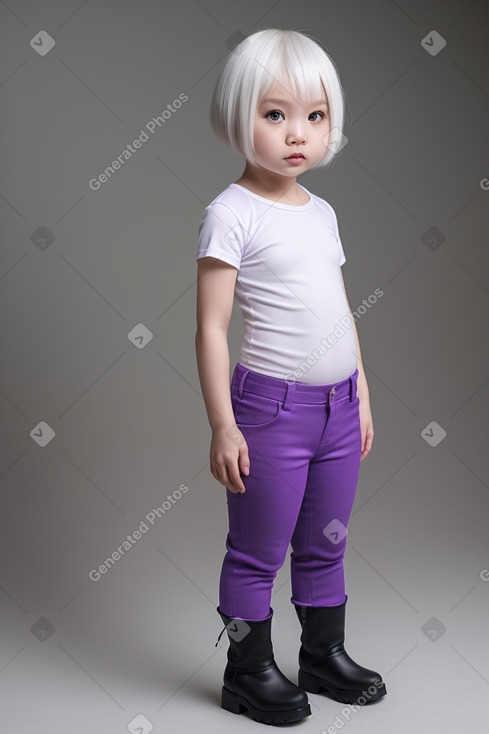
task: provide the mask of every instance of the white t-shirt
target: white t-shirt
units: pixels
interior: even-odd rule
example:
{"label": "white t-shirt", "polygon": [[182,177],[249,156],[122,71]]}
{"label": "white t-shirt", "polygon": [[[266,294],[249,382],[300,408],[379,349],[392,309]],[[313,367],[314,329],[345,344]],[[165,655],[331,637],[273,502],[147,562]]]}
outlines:
{"label": "white t-shirt", "polygon": [[343,290],[339,268],[346,260],[339,233],[336,215],[331,205],[299,184],[310,198],[306,204],[297,206],[275,202],[254,193],[239,184],[232,183],[206,207],[200,224],[196,259],[211,255],[239,269],[235,286],[235,297],[242,311],[245,323],[245,331],[239,358],[240,363],[257,372],[282,379],[315,384],[326,384],[338,382],[352,374],[358,365],[352,319]]}

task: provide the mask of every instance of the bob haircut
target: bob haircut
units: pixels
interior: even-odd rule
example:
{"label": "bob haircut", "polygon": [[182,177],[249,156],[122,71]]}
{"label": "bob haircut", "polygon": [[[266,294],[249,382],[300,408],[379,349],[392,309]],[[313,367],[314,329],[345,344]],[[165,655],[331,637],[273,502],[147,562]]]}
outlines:
{"label": "bob haircut", "polygon": [[228,58],[218,78],[212,97],[209,115],[211,126],[217,137],[228,145],[239,155],[257,166],[253,141],[254,135],[254,120],[257,108],[276,82],[283,84],[293,96],[307,103],[326,94],[329,109],[330,129],[330,144],[325,155],[313,168],[317,168],[328,165],[336,155],[337,149],[333,140],[341,140],[344,120],[344,95],[335,64],[320,44],[305,34],[293,30],[267,29],[253,33],[238,44]]}

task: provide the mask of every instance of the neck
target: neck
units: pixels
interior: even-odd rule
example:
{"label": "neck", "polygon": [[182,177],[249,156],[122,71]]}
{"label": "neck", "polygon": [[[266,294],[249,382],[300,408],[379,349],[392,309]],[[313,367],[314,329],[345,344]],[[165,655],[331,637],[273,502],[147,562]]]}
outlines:
{"label": "neck", "polygon": [[247,161],[243,174],[236,182],[257,193],[276,200],[283,198],[292,198],[300,192],[295,175],[292,177],[286,177],[253,165]]}

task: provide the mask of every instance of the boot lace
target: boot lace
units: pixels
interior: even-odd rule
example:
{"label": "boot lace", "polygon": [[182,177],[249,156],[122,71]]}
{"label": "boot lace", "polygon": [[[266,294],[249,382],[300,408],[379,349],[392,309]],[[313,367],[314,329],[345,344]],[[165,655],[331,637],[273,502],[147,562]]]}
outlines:
{"label": "boot lace", "polygon": [[221,631],[219,635],[216,644],[215,642],[215,647],[217,647],[222,636],[225,630],[226,630],[226,626],[225,625],[222,631]]}

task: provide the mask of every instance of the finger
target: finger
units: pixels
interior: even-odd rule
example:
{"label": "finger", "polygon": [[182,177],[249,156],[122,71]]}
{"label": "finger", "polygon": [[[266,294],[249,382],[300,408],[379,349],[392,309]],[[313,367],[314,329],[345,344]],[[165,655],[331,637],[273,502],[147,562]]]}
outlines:
{"label": "finger", "polygon": [[370,451],[370,447],[368,441],[366,442],[361,455],[361,460],[362,460],[368,455]]}
{"label": "finger", "polygon": [[217,477],[219,482],[225,486],[228,490],[235,494],[239,492],[243,492],[245,489],[238,475],[231,470],[228,470],[226,464],[219,464],[218,476]]}
{"label": "finger", "polygon": [[232,484],[235,489],[242,494],[246,491],[246,488],[241,477],[239,473],[238,462],[235,464],[231,465],[228,470],[229,478],[229,483]]}
{"label": "finger", "polygon": [[227,472],[226,488],[235,494],[244,492],[245,488],[240,478],[232,468]]}
{"label": "finger", "polygon": [[243,474],[247,475],[249,474],[250,464],[249,455],[247,446],[246,445],[240,449],[238,461],[240,469]]}
{"label": "finger", "polygon": [[226,486],[226,489],[230,491],[230,492],[234,494],[238,494],[239,493],[237,489],[233,486],[235,485],[230,485],[232,486]]}
{"label": "finger", "polygon": [[236,490],[240,493],[244,493],[246,490],[246,488],[238,473],[230,472],[230,481]]}
{"label": "finger", "polygon": [[220,483],[226,486],[229,481],[225,467],[218,464],[213,464],[212,469],[211,467],[211,472],[216,480]]}

